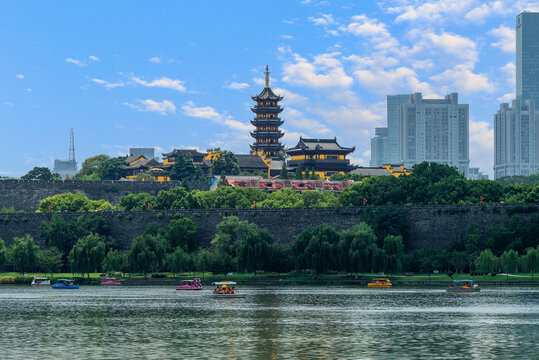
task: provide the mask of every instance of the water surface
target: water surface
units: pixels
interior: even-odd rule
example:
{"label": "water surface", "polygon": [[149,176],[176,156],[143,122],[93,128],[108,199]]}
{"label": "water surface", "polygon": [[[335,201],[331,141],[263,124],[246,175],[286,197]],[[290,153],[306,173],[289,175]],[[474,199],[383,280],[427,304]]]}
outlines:
{"label": "water surface", "polygon": [[472,358],[528,359],[539,358],[539,289],[519,287],[484,288],[480,293],[449,294],[440,289],[422,288],[371,289],[352,287],[283,287],[279,288],[243,287],[246,299],[214,299],[209,297],[210,289],[199,292],[180,292],[171,287],[115,287],[81,286],[80,290],[56,290],[26,286],[0,286],[0,359],[119,359],[132,358],[162,359],[173,358],[300,359],[392,359],[420,358],[431,359]]}

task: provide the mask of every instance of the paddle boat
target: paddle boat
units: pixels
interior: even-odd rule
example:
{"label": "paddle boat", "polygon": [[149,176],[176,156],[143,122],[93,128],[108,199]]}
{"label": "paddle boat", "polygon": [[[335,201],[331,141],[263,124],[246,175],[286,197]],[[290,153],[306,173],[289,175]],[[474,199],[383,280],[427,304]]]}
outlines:
{"label": "paddle boat", "polygon": [[202,290],[202,286],[201,281],[199,278],[195,278],[192,280],[183,280],[181,281],[179,286],[176,287],[176,290],[189,291],[195,291]]}
{"label": "paddle boat", "polygon": [[475,284],[473,280],[455,280],[452,285],[450,285],[446,288],[446,292],[479,292],[480,288],[478,284]]}
{"label": "paddle boat", "polygon": [[50,280],[48,278],[44,277],[38,277],[34,276],[34,278],[32,282],[31,281],[31,286],[50,286],[51,284]]}
{"label": "paddle boat", "polygon": [[122,283],[114,278],[107,278],[107,276],[103,276],[102,280],[101,281],[101,285],[110,286],[117,285],[121,285]]}
{"label": "paddle boat", "polygon": [[388,288],[392,287],[392,283],[391,283],[390,279],[386,278],[380,278],[376,279],[372,279],[372,282],[368,283],[368,287],[371,288]]}
{"label": "paddle boat", "polygon": [[79,289],[79,285],[74,283],[74,281],[69,279],[58,279],[56,283],[53,285],[52,286],[53,289]]}
{"label": "paddle boat", "polygon": [[211,283],[217,286],[215,288],[211,297],[216,298],[244,298],[246,294],[239,294],[237,289],[236,291],[235,287],[236,283],[231,281],[225,281],[221,282],[217,282]]}

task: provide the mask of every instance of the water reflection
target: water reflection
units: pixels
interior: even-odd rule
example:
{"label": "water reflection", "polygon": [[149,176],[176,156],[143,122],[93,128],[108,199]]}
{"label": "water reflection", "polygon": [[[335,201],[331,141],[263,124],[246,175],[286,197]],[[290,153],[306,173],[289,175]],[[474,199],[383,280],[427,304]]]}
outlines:
{"label": "water reflection", "polygon": [[243,299],[211,299],[209,290],[198,293],[175,292],[174,287],[82,287],[77,291],[60,291],[22,286],[1,286],[0,291],[0,312],[2,316],[0,346],[2,359],[41,358],[82,358],[103,359],[143,358],[156,359],[170,358],[303,359],[352,358],[512,358],[534,358],[539,351],[539,292],[533,288],[487,288],[476,294],[448,294],[438,289],[411,288],[401,289],[318,288],[312,287],[286,288],[266,288],[246,287],[247,298]]}

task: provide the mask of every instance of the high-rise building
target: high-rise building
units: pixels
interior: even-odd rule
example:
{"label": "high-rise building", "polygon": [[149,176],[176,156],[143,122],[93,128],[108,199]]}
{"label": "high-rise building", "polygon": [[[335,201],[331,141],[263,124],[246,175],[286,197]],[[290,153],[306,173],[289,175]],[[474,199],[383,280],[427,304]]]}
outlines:
{"label": "high-rise building", "polygon": [[400,95],[387,95],[387,133],[388,139],[386,156],[383,161],[384,164],[397,164],[399,160],[399,105],[411,104],[412,94],[402,94]]}
{"label": "high-rise building", "polygon": [[525,176],[539,172],[539,132],[539,114],[536,110],[536,106],[539,102],[539,40],[539,13],[524,12],[516,16],[516,99],[512,101],[511,107],[506,103],[501,104],[500,108],[494,116],[494,178],[518,175]]}
{"label": "high-rise building", "polygon": [[458,93],[447,94],[444,99],[424,99],[421,93],[416,93],[411,96],[411,102],[407,104],[402,104],[398,106],[399,132],[399,158],[398,162],[408,168],[425,161],[434,162],[456,167],[464,174],[468,174],[469,160],[469,104],[458,104]]}
{"label": "high-rise building", "polygon": [[539,101],[539,13],[524,12],[516,16],[516,98],[523,102],[529,99],[534,99],[537,105]]}
{"label": "high-rise building", "polygon": [[535,108],[535,102],[532,98],[523,102],[516,98],[512,103],[512,108],[506,103],[501,104],[500,109],[494,117],[495,152],[494,165],[494,178],[517,175],[527,176],[535,173],[539,171],[539,148],[537,139],[539,139],[539,112]]}
{"label": "high-rise building", "polygon": [[391,164],[387,161],[388,157],[388,127],[380,127],[375,129],[375,136],[371,140],[371,154],[370,167],[377,167],[381,166],[385,164]]}
{"label": "high-rise building", "polygon": [[149,160],[153,159],[157,161],[161,160],[159,158],[155,156],[155,148],[130,148],[129,151],[129,156],[136,156],[141,155],[145,157],[148,161]]}

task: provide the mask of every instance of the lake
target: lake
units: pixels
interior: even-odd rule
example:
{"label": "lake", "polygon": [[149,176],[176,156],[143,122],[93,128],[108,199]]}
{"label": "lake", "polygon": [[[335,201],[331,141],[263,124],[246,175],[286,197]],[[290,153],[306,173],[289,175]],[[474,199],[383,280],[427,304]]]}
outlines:
{"label": "lake", "polygon": [[400,359],[412,358],[439,359],[464,358],[491,359],[524,359],[539,358],[539,288],[511,287],[486,287],[479,293],[445,293],[441,288],[416,288],[370,289],[354,287],[240,287],[247,296],[243,299],[214,299],[209,297],[210,287],[200,292],[181,292],[172,287],[121,287],[81,286],[81,290],[56,290],[26,286],[0,285],[0,359],[121,359],[130,358],[165,359],[169,358],[302,359]]}

